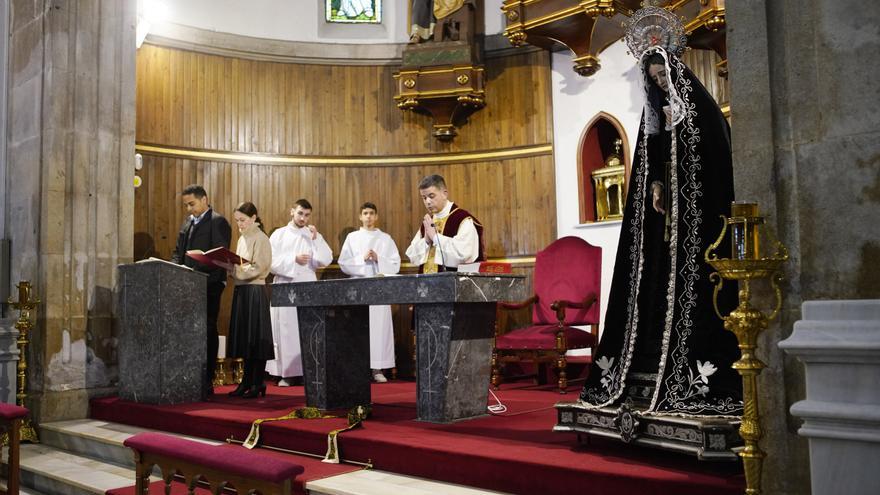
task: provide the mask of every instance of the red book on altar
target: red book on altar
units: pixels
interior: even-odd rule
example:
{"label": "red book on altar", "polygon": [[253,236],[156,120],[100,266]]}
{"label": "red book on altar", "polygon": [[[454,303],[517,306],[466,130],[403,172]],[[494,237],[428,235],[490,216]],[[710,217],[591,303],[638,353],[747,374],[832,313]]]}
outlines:
{"label": "red book on altar", "polygon": [[206,265],[219,266],[215,261],[232,264],[240,264],[249,263],[249,260],[243,258],[226,248],[221,246],[210,250],[206,252],[199,250],[190,250],[186,252],[186,256]]}
{"label": "red book on altar", "polygon": [[485,261],[472,263],[459,265],[458,268],[458,272],[467,273],[499,274],[508,274],[512,273],[512,263]]}

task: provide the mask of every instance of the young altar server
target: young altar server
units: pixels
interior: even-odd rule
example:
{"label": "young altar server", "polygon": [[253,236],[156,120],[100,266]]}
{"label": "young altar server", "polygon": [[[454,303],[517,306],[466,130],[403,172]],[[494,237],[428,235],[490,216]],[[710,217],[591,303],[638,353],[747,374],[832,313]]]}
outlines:
{"label": "young altar server", "polygon": [[423,218],[420,226],[406,252],[412,264],[420,266],[419,273],[434,273],[446,271],[456,271],[459,265],[485,260],[483,245],[483,227],[475,217],[448,199],[448,192],[444,178],[438,175],[429,175],[419,182],[419,194],[428,212]]}
{"label": "young altar server", "polygon": [[[291,221],[285,226],[274,231],[269,239],[272,249],[272,263],[271,270],[274,275],[273,284],[312,281],[317,280],[316,270],[329,264],[332,260],[332,253],[331,249],[315,226],[309,223],[312,212],[312,205],[305,199],[298,199],[290,210]],[[295,307],[273,307],[271,308],[272,322],[272,330],[275,348],[275,359],[267,363],[266,370],[269,374],[281,377],[278,386],[291,386],[294,377],[302,376],[302,361],[297,312]]]}
{"label": "young altar server", "polygon": [[[361,206],[359,219],[362,225],[358,231],[352,232],[345,239],[338,261],[341,271],[353,277],[369,277],[381,274],[398,274],[401,261],[397,247],[390,235],[376,228],[379,214],[375,204],[367,202]],[[383,369],[389,369],[395,366],[393,325],[390,305],[370,306],[369,312],[370,330],[370,364],[374,381],[384,384],[387,380],[383,373]]]}

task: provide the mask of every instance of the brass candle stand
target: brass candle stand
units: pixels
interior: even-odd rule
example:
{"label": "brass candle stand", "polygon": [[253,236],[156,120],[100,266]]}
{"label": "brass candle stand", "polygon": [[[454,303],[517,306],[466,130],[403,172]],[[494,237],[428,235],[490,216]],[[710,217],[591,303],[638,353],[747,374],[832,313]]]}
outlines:
{"label": "brass candle stand", "polygon": [[[739,432],[745,445],[739,454],[743,461],[746,480],[746,495],[757,495],[761,493],[761,480],[763,460],[767,454],[760,449],[759,442],[762,436],[757,390],[757,377],[766,365],[755,356],[758,336],[778,314],[782,303],[782,296],[779,284],[782,278],[781,266],[788,258],[787,250],[779,241],[772,239],[771,243],[775,244],[773,256],[761,258],[758,227],[764,225],[764,217],[759,215],[756,203],[733,202],[730,218],[721,217],[724,224],[718,239],[705,251],[705,261],[718,271],[710,275],[710,279],[715,285],[713,303],[716,313],[724,322],[724,327],[736,335],[742,357],[731,366],[742,376],[744,409]],[[768,279],[774,291],[776,299],[775,307],[769,315],[751,305],[751,281],[760,279]],[[717,303],[717,297],[725,279],[739,281],[739,305],[726,317],[721,315]],[[724,239],[729,225],[731,232],[731,258],[717,258],[715,251]],[[770,236],[769,230],[763,229],[766,235]]]}
{"label": "brass candle stand", "polygon": [[215,387],[222,386],[227,384],[227,373],[226,375],[227,360],[224,358],[217,358],[216,361],[215,372],[212,385]]}
{"label": "brass candle stand", "polygon": [[[23,281],[16,285],[18,289],[18,302],[13,301],[11,297],[7,301],[12,307],[20,312],[19,318],[14,325],[19,333],[17,344],[19,351],[19,358],[17,366],[17,383],[16,404],[26,408],[27,371],[28,367],[27,358],[27,348],[29,344],[29,338],[28,334],[33,325],[30,320],[31,312],[41,302],[33,293],[32,287],[29,281]],[[24,417],[21,422],[20,429],[20,441],[25,442],[39,443],[39,439],[29,417]]]}
{"label": "brass candle stand", "polygon": [[232,384],[241,384],[243,379],[244,371],[244,358],[233,358],[233,379]]}

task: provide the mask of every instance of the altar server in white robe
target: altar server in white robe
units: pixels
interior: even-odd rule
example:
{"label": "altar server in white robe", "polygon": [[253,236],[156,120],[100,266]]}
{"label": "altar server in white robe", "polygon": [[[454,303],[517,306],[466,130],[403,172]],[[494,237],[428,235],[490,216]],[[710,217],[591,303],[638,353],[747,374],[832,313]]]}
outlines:
{"label": "altar server in white robe", "polygon": [[[332,250],[314,225],[309,224],[313,206],[305,199],[298,199],[291,209],[291,221],[285,226],[274,231],[269,239],[272,249],[272,261],[271,270],[274,275],[273,284],[312,281],[317,280],[316,270],[331,263],[332,259]],[[288,386],[292,384],[292,379],[303,375],[301,350],[297,314],[297,309],[293,307],[273,307],[271,313],[275,359],[267,362],[266,370],[269,374],[281,377],[278,386]]]}
{"label": "altar server in white robe", "polygon": [[[396,245],[391,237],[376,227],[378,219],[378,211],[375,204],[367,202],[361,206],[359,218],[362,226],[358,231],[352,232],[345,239],[338,261],[339,265],[343,272],[353,277],[369,277],[388,274],[395,274],[399,272],[401,259]],[[382,370],[393,368],[395,364],[393,327],[391,308],[386,305],[378,306],[374,305],[369,307],[370,333],[370,364],[373,378],[376,382],[383,383],[387,381]]]}

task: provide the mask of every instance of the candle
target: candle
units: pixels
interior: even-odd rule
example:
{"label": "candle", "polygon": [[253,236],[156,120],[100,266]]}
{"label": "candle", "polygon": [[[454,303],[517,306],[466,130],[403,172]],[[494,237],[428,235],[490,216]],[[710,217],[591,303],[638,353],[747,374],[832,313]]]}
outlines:
{"label": "candle", "polygon": [[219,359],[225,359],[226,357],[226,336],[219,336],[219,344],[218,348],[217,357]]}
{"label": "candle", "polygon": [[742,202],[734,201],[731,205],[731,240],[732,258],[740,260],[759,259],[759,249],[758,226],[763,223],[763,217],[759,216],[757,203],[749,202]]}
{"label": "candle", "polygon": [[22,303],[26,304],[30,301],[31,287],[29,281],[21,281],[17,286],[19,290],[19,298],[18,303],[22,304]]}

